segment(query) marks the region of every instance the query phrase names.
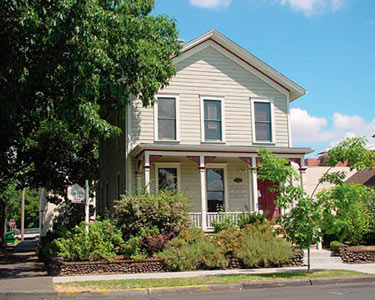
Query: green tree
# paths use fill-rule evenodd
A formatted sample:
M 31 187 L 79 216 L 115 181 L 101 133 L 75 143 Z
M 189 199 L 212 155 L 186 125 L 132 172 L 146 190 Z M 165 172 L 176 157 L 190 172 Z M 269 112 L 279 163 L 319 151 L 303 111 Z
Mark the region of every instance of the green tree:
M 375 207 L 374 202 L 375 194 L 373 190 L 363 185 L 347 184 L 343 183 L 346 176 L 346 172 L 330 172 L 331 169 L 339 163 L 348 163 L 351 170 L 364 170 L 375 166 L 375 153 L 366 149 L 367 140 L 362 137 L 356 137 L 343 140 L 334 147 L 328 151 L 328 157 L 327 162 L 331 167 L 322 177 L 319 183 L 326 183 L 334 184 L 333 188 L 323 190 L 316 195 L 319 200 L 323 209 L 322 222 L 322 229 L 328 242 L 333 239 L 354 244 L 358 244 L 362 242 L 364 236 L 374 230 L 373 219 Z
M 150 16 L 155 0 L 131 0 L 127 1 L 109 0 L 31 0 L 25 1 L 5 0 L 0 2 L 0 41 L 0 112 L 0 195 L 6 192 L 11 180 L 17 179 L 21 188 L 25 186 L 32 188 L 45 187 L 55 193 L 63 193 L 67 184 L 74 182 L 83 184 L 85 179 L 94 180 L 97 172 L 98 144 L 99 138 L 110 138 L 122 132 L 108 121 L 111 111 L 117 112 L 123 117 L 124 109 L 133 95 L 139 96 L 145 106 L 153 103 L 155 93 L 166 85 L 175 72 L 171 58 L 179 54 L 180 44 L 177 40 L 178 35 L 174 21 L 166 16 Z M 1 216 L 3 222 L 5 204 L 0 202 Z M 5 197 L 0 197 L 0 201 L 5 201 Z
M 261 180 L 266 180 L 275 183 L 281 183 L 278 187 L 272 188 L 278 194 L 275 203 L 285 213 L 278 216 L 278 221 L 285 231 L 287 239 L 302 249 L 308 249 L 308 271 L 310 271 L 310 247 L 314 241 L 320 241 L 320 207 L 319 203 L 308 197 L 301 187 L 297 186 L 293 186 L 293 178 L 298 178 L 298 175 L 290 164 L 288 160 L 279 157 L 267 150 L 262 150 L 258 152 L 260 158 L 260 162 L 257 166 L 257 171 Z

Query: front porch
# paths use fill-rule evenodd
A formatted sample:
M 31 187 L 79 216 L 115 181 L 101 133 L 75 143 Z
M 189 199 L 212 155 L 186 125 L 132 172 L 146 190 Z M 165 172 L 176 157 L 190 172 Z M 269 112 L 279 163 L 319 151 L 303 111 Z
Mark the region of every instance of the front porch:
M 190 199 L 190 215 L 194 226 L 201 228 L 205 231 L 212 231 L 214 222 L 220 222 L 224 217 L 232 219 L 235 224 L 240 216 L 245 210 L 245 206 L 249 208 L 251 212 L 270 210 L 270 217 L 276 217 L 279 213 L 278 209 L 274 204 L 275 195 L 270 194 L 266 184 L 258 180 L 255 167 L 257 162 L 257 147 L 243 147 L 248 151 L 239 151 L 233 147 L 226 147 L 219 151 L 206 151 L 207 147 L 198 151 L 193 151 L 181 145 L 157 145 L 153 144 L 146 147 L 140 147 L 139 152 L 134 156 L 135 178 L 135 189 L 145 188 L 149 193 L 156 193 L 161 189 L 177 190 Z M 298 164 L 301 177 L 301 184 L 304 185 L 304 154 L 308 153 L 311 149 L 291 148 L 273 148 L 272 151 Z

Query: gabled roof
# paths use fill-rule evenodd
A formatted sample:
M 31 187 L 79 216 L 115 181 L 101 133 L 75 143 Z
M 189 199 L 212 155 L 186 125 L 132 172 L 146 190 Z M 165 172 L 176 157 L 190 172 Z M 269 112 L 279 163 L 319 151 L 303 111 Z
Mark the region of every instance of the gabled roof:
M 368 186 L 375 186 L 375 169 L 368 169 L 370 170 L 365 170 L 356 172 L 356 173 L 346 180 L 345 183 L 350 184 L 348 183 L 362 184 Z
M 183 45 L 182 55 L 192 49 L 202 44 L 207 41 L 211 41 L 220 46 L 239 59 L 257 71 L 263 77 L 273 82 L 281 87 L 289 93 L 290 102 L 306 94 L 308 92 L 297 84 L 285 76 L 280 73 L 264 62 L 216 30 L 214 29 L 206 33 Z

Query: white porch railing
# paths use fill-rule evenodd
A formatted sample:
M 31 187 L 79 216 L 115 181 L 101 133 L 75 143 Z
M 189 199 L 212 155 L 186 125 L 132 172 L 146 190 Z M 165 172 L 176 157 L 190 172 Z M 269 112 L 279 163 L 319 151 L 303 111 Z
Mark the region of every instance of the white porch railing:
M 201 228 L 201 213 L 193 212 L 191 213 L 189 213 L 189 215 L 192 221 L 194 227 L 199 228 Z
M 224 218 L 229 218 L 234 224 L 238 225 L 239 216 L 243 213 L 241 212 L 223 212 L 219 213 L 215 212 L 207 212 L 206 215 L 206 219 L 207 229 L 213 229 L 213 227 L 212 223 L 215 222 L 223 222 Z M 201 213 L 197 212 L 193 212 L 188 214 L 190 215 L 194 227 L 201 228 Z

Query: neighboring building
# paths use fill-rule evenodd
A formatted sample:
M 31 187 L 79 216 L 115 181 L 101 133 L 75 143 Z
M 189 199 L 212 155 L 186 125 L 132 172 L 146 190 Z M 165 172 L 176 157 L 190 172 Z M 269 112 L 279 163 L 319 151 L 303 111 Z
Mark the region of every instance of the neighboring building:
M 274 196 L 267 192 L 268 184 L 258 181 L 256 172 L 249 168 L 257 163 L 257 150 L 265 148 L 298 164 L 302 175 L 302 182 L 304 177 L 304 155 L 312 151 L 308 148 L 297 148 L 292 146 L 290 127 L 289 108 L 290 103 L 307 93 L 304 89 L 269 66 L 215 30 L 212 30 L 185 44 L 179 57 L 173 58 L 177 73 L 170 81 L 170 84 L 156 95 L 158 102 L 152 107 L 143 108 L 140 100 L 134 99 L 122 118 L 115 114 L 110 115 L 110 120 L 124 131 L 121 137 L 102 142 L 100 146 L 100 179 L 97 208 L 100 214 L 113 206 L 113 201 L 119 198 L 120 194 L 131 193 L 139 189 L 145 189 L 155 194 L 162 188 L 181 191 L 191 199 L 191 214 L 196 226 L 208 229 L 212 227 L 210 223 L 218 217 L 218 207 L 222 207 L 227 213 L 236 216 L 248 205 L 253 212 L 262 209 L 271 211 L 271 216 L 276 216 L 278 211 L 273 202 Z
M 362 184 L 369 187 L 375 187 L 375 169 L 369 169 L 371 170 L 367 170 L 359 171 L 354 174 L 349 178 L 344 182 L 350 184 L 348 183 Z
M 328 151 L 319 152 L 319 156 L 316 158 L 309 158 L 305 160 L 306 171 L 305 180 L 305 190 L 308 196 L 312 196 L 314 192 L 314 196 L 321 190 L 326 188 L 330 188 L 334 186 L 333 184 L 323 183 L 319 184 L 320 179 L 326 172 L 330 173 L 339 172 L 346 172 L 346 179 L 355 174 L 356 170 L 351 170 L 347 163 L 341 163 L 334 167 L 327 166 L 327 164 L 325 163 L 328 156 Z
M 349 183 L 362 184 L 366 186 L 375 188 L 375 168 L 359 171 L 354 174 L 349 178 L 346 181 L 346 183 Z M 370 151 L 375 151 L 375 145 L 370 145 L 367 149 Z M 373 137 L 375 138 L 375 134 Z

